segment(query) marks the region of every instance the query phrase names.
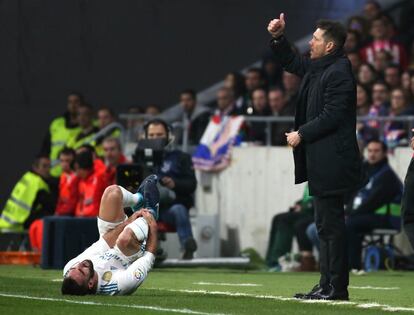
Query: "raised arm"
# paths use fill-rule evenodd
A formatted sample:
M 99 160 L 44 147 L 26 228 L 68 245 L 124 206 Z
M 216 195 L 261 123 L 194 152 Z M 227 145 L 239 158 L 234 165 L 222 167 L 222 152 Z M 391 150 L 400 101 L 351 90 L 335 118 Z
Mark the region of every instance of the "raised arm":
M 284 32 L 286 24 L 284 16 L 284 13 L 281 13 L 279 19 L 275 19 L 271 20 L 268 26 L 267 31 L 271 34 L 272 38 L 270 46 L 276 57 L 286 71 L 293 73 L 299 76 L 299 77 L 303 77 L 307 71 L 310 64 L 310 59 L 296 54 L 293 52 L 289 43 L 284 36 Z

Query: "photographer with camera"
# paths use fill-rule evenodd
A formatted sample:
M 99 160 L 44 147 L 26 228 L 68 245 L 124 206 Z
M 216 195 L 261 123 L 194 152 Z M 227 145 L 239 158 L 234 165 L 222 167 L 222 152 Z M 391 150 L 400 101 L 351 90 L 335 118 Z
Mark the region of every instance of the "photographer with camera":
M 145 138 L 139 142 L 134 158 L 134 162 L 144 166 L 145 171 L 156 173 L 159 179 L 160 203 L 160 221 L 172 226 L 176 229 L 183 252 L 182 259 L 192 259 L 193 255 L 197 248 L 197 245 L 193 237 L 189 214 L 189 210 L 194 204 L 193 196 L 197 183 L 190 155 L 179 150 L 174 150 L 170 148 L 173 139 L 171 127 L 164 121 L 160 119 L 153 119 L 144 126 Z M 148 159 L 148 148 L 153 149 Z

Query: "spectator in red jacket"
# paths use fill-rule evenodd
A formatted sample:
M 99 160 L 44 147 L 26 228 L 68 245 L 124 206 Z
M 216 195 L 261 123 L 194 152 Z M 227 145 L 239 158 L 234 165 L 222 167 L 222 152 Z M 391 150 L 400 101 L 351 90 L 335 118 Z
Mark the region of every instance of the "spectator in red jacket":
M 122 153 L 122 150 L 120 140 L 117 138 L 106 138 L 103 142 L 104 159 L 106 166 L 105 174 L 108 185 L 113 185 L 116 181 L 116 169 L 119 164 L 129 163 L 126 158 Z
M 75 211 L 75 217 L 94 217 L 98 215 L 99 211 L 100 200 L 107 185 L 104 174 L 95 170 L 93 156 L 90 151 L 86 150 L 76 155 L 75 165 L 76 173 L 79 178 L 78 191 L 79 196 Z
M 62 169 L 62 173 L 60 177 L 59 186 L 59 195 L 57 205 L 55 211 L 55 215 L 68 215 L 73 216 L 74 214 L 77 201 L 78 197 L 78 181 L 79 179 L 74 171 L 74 165 L 76 153 L 73 149 L 68 148 L 64 148 L 59 155 L 60 164 Z

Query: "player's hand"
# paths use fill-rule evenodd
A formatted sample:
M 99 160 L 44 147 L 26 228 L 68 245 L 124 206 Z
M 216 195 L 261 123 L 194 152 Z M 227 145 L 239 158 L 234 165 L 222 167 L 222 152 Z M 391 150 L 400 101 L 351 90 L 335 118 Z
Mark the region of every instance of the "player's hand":
M 143 212 L 144 212 L 141 208 L 141 210 L 135 212 L 128 218 L 127 223 L 130 223 L 134 221 L 138 218 L 143 216 Z
M 285 24 L 284 13 L 281 13 L 279 19 L 272 19 L 269 23 L 267 29 L 269 33 L 270 33 L 272 37 L 276 38 L 282 35 L 284 31 L 286 23 Z
M 145 209 L 142 210 L 142 215 L 147 222 L 150 230 L 152 232 L 156 232 L 157 230 L 157 224 L 153 216 L 150 212 Z
M 155 255 L 157 248 L 158 241 L 158 237 L 157 224 L 152 214 L 148 211 L 144 210 L 143 215 L 144 218 L 147 222 L 149 227 L 148 240 L 147 238 L 146 250 L 154 254 Z
M 298 131 L 292 131 L 294 132 L 285 133 L 286 137 L 287 137 L 287 141 L 288 145 L 294 148 L 298 146 L 299 145 L 301 141 L 301 137 L 299 135 Z
M 175 181 L 170 177 L 164 177 L 162 178 L 161 179 L 161 183 L 166 187 L 170 189 L 174 189 L 175 187 Z

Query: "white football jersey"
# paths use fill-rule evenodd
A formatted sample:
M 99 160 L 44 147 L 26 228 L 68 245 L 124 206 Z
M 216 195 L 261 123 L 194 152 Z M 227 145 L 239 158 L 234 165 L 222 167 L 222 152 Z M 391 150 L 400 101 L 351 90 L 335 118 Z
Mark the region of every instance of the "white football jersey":
M 140 258 L 136 259 L 139 256 L 134 256 L 134 260 L 124 255 L 116 248 L 110 248 L 104 239 L 101 238 L 82 253 L 68 262 L 64 267 L 63 274 L 65 276 L 71 267 L 80 262 L 87 259 L 92 261 L 94 269 L 97 273 L 98 277 L 97 294 L 110 295 L 123 295 L 132 293 L 142 284 L 153 265 L 155 258 L 153 254 L 149 252 L 145 252 Z

